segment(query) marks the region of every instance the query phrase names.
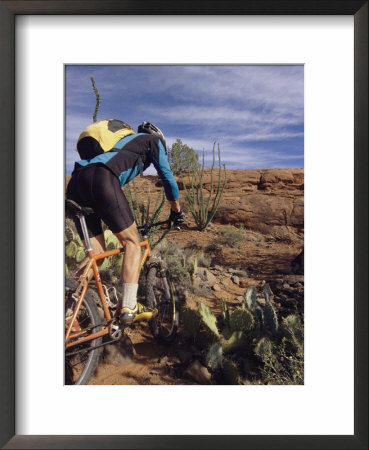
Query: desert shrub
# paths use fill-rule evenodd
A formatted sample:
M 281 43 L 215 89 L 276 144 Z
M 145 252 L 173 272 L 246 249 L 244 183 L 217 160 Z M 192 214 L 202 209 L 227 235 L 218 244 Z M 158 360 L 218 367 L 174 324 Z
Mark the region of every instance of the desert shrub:
M 175 283 L 183 288 L 188 288 L 191 284 L 191 280 L 196 270 L 197 262 L 196 252 L 190 249 L 183 249 L 178 243 L 164 240 L 156 247 L 156 253 L 163 258 L 170 272 L 172 278 Z
M 276 229 L 278 230 L 274 230 L 272 234 L 272 239 L 273 241 L 282 243 L 291 244 L 293 241 L 290 233 L 286 230 L 280 229 Z
M 245 239 L 246 235 L 245 231 L 243 227 L 238 228 L 240 229 L 235 229 L 231 226 L 227 226 L 220 230 L 217 242 L 219 244 L 230 247 L 236 247 L 241 241 Z
M 181 139 L 177 138 L 176 142 L 172 146 L 168 156 L 169 163 L 172 170 L 174 174 L 178 175 L 183 173 L 187 171 L 195 170 L 199 169 L 198 155 L 195 150 L 191 148 L 187 145 L 183 143 Z
M 269 384 L 304 384 L 304 347 L 303 343 L 304 337 L 304 328 L 301 319 L 298 315 L 290 315 L 282 319 L 280 333 L 278 339 L 271 340 L 267 337 L 261 338 L 255 347 L 254 352 L 260 359 L 262 363 L 260 371 L 263 381 Z
M 288 341 L 284 338 L 280 343 L 276 343 L 265 337 L 258 342 L 255 348 L 256 355 L 261 359 L 262 365 L 260 371 L 263 381 L 268 384 L 289 385 L 300 385 L 304 383 L 304 360 L 302 346 L 299 351 L 292 351 L 289 347 Z
M 222 244 L 217 242 L 212 242 L 212 243 L 208 245 L 205 249 L 205 252 L 208 253 L 219 253 L 222 249 Z
M 185 244 L 185 248 L 194 249 L 194 250 L 200 248 L 200 247 L 197 240 L 195 239 L 189 241 Z
M 203 267 L 210 267 L 211 263 L 211 258 L 208 256 L 202 251 L 201 251 L 197 253 L 198 266 Z

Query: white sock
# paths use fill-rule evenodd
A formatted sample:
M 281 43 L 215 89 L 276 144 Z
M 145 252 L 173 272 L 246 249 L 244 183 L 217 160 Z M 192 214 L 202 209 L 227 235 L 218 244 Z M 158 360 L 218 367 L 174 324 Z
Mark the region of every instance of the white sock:
M 134 309 L 136 306 L 137 300 L 137 296 L 138 284 L 128 283 L 122 283 L 123 291 L 122 305 L 123 307 L 127 307 L 130 309 Z

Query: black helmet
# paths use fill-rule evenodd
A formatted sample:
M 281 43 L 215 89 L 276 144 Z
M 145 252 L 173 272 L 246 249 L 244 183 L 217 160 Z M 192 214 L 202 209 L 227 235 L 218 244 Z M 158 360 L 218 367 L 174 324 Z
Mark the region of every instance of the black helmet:
M 164 135 L 160 129 L 151 123 L 149 122 L 144 122 L 138 126 L 138 130 L 137 131 L 138 133 L 142 133 L 151 134 L 157 136 L 161 141 L 165 149 L 166 154 L 168 151 Z

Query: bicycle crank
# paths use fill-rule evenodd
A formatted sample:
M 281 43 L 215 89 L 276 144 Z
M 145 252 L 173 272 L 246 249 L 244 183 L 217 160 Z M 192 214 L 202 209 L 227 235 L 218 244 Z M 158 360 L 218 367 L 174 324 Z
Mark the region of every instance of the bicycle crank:
M 121 339 L 122 335 L 122 328 L 121 326 L 116 324 L 116 320 L 113 320 L 109 327 L 109 336 L 115 341 Z

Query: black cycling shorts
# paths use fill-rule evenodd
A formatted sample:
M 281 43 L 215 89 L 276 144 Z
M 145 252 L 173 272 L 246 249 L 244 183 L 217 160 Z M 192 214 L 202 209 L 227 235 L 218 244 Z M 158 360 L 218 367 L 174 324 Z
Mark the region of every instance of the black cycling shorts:
M 131 226 L 135 222 L 127 200 L 120 186 L 118 178 L 107 168 L 101 165 L 94 165 L 74 172 L 68 184 L 67 191 L 67 198 L 75 201 L 82 206 L 91 207 L 96 213 L 85 216 L 89 236 L 93 237 L 103 233 L 101 219 L 113 233 L 117 233 Z M 83 240 L 83 237 L 79 219 L 75 219 L 77 230 Z

